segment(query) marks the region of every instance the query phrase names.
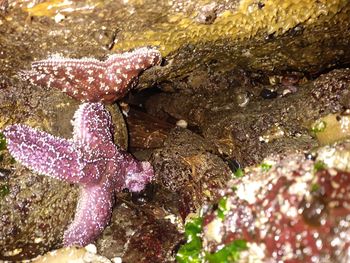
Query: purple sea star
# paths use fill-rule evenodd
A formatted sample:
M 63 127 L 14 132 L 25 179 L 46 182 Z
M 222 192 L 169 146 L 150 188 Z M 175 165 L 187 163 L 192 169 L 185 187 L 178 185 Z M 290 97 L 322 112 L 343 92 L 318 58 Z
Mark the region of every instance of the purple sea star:
M 8 150 L 16 160 L 38 173 L 56 178 L 71 183 L 76 183 L 82 186 L 81 192 L 74 220 L 64 234 L 64 245 L 85 245 L 95 240 L 109 222 L 111 216 L 114 193 L 124 188 L 134 191 L 140 191 L 152 179 L 154 172 L 149 162 L 142 162 L 137 160 L 130 154 L 118 148 L 113 142 L 113 127 L 110 114 L 101 103 L 83 103 L 75 113 L 72 123 L 74 127 L 73 138 L 69 139 L 59 138 L 24 125 L 17 124 L 7 127 L 3 132 L 6 138 Z
M 157 49 L 146 47 L 142 47 L 129 52 L 111 55 L 105 61 L 101 61 L 91 58 L 73 59 L 61 57 L 56 55 L 44 60 L 38 61 L 32 63 L 32 70 L 28 71 L 21 71 L 19 74 L 22 79 L 28 80 L 32 83 L 44 87 L 59 89 L 75 99 L 82 101 L 111 103 L 122 97 L 136 84 L 139 73 L 148 68 L 161 63 L 161 54 Z

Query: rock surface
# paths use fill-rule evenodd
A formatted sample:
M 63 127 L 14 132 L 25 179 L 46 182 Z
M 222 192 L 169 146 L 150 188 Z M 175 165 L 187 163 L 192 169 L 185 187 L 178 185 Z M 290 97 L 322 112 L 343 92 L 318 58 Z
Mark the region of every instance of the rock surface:
M 102 58 L 105 54 L 147 45 L 159 47 L 165 60 L 164 66 L 148 71 L 141 79 L 139 88 L 146 87 L 153 83 L 167 81 L 176 82 L 185 80 L 192 75 L 198 75 L 210 69 L 224 73 L 234 69 L 241 68 L 256 72 L 274 73 L 290 70 L 315 74 L 349 61 L 350 57 L 349 45 L 350 5 L 346 0 L 323 1 L 307 0 L 299 1 L 285 0 L 281 2 L 248 0 L 216 1 L 170 1 L 160 2 L 155 0 L 139 1 L 72 1 L 68 2 L 56 0 L 48 1 L 9 1 L 9 6 L 0 19 L 1 55 L 4 66 L 2 70 L 13 74 L 18 67 L 23 68 L 29 61 L 46 58 L 51 53 L 61 53 L 65 56 L 78 57 L 88 56 Z
M 141 261 L 146 262 L 172 262 L 181 239 L 182 219 L 193 212 L 205 202 L 215 200 L 218 191 L 231 175 L 228 164 L 245 165 L 255 164 L 271 153 L 286 155 L 286 150 L 304 150 L 317 146 L 318 142 L 310 131 L 310 123 L 327 113 L 338 113 L 349 107 L 348 81 L 349 69 L 330 71 L 350 64 L 350 2 L 345 0 L 257 1 L 253 0 L 179 1 L 134 0 L 124 1 L 0 0 L 0 129 L 12 123 L 23 123 L 63 137 L 71 136 L 70 120 L 78 104 L 56 91 L 42 89 L 18 80 L 16 75 L 19 70 L 29 69 L 32 61 L 43 59 L 56 53 L 73 58 L 92 57 L 103 60 L 110 54 L 148 45 L 158 48 L 164 57 L 163 64 L 143 72 L 135 89 L 153 88 L 153 93 L 168 92 L 172 94 L 149 96 L 132 105 L 145 114 L 130 114 L 128 120 L 130 126 L 131 146 L 136 149 L 148 148 L 152 150 L 136 153 L 142 157 L 150 156 L 157 171 L 157 179 L 151 187 L 137 196 L 126 193 L 119 196 L 110 225 L 97 242 L 98 253 L 109 258 L 122 257 L 125 262 Z M 76 187 L 36 175 L 14 163 L 6 152 L 0 149 L 0 247 L 6 249 L 0 258 L 14 260 L 27 259 L 60 246 L 62 233 L 74 214 L 77 191 Z M 114 122 L 118 127 L 116 143 L 126 147 L 128 138 L 120 114 Z M 186 121 L 189 130 L 169 132 L 178 120 Z M 343 160 L 348 154 L 337 149 L 329 159 Z
M 204 203 L 214 199 L 219 191 L 231 177 L 232 173 L 227 163 L 213 153 L 214 149 L 210 144 L 197 135 L 186 129 L 177 128 L 172 131 L 161 149 L 154 151 L 151 159 L 155 172 L 156 182 L 162 187 L 176 194 L 175 200 L 178 200 L 178 209 L 182 218 L 185 219 L 187 215 L 194 212 L 201 207 Z
M 33 257 L 61 244 L 63 232 L 74 216 L 79 187 L 50 178 L 35 174 L 14 161 L 7 151 L 2 148 L 0 162 L 1 168 L 0 187 L 1 191 L 0 202 L 1 211 L 0 224 L 0 242 L 1 250 L 0 259 L 7 260 L 16 260 Z M 80 103 L 59 92 L 45 90 L 34 87 L 28 87 L 21 83 L 15 82 L 6 82 L 2 87 L 0 98 L 0 129 L 10 124 L 23 123 L 62 137 L 68 138 L 72 137 L 72 126 L 70 122 L 76 109 Z M 126 149 L 127 143 L 127 135 L 125 123 L 119 109 L 114 105 L 109 107 L 116 129 L 115 133 L 116 143 Z
M 238 160 L 244 166 L 258 163 L 265 157 L 273 153 L 281 153 L 289 149 L 299 149 L 308 150 L 317 145 L 317 141 L 313 137 L 311 131 L 311 123 L 320 117 L 330 113 L 340 112 L 349 107 L 350 94 L 348 90 L 350 70 L 346 69 L 332 71 L 321 76 L 314 81 L 308 81 L 292 86 L 279 84 L 275 85 L 268 85 L 253 81 L 246 76 L 246 83 L 238 85 L 233 82 L 227 89 L 217 93 L 204 95 L 200 93 L 190 94 L 177 93 L 173 94 L 159 94 L 151 96 L 145 105 L 150 114 L 164 118 L 184 119 L 202 135 L 207 141 L 211 141 L 216 146 L 216 151 L 226 158 Z M 263 89 L 275 90 L 277 95 L 273 98 L 265 98 L 260 94 Z M 246 96 L 247 102 L 242 106 L 240 96 Z M 225 77 L 220 82 L 229 81 L 229 77 Z M 295 91 L 289 92 L 292 87 Z M 209 85 L 214 82 L 208 81 Z
M 277 156 L 266 159 L 263 164 L 247 170 L 244 178 L 231 181 L 222 197 L 225 202 L 223 216 L 217 212 L 209 212 L 204 216 L 203 237 L 204 250 L 214 252 L 229 244 L 235 240 L 242 239 L 247 241 L 248 251 L 241 254 L 241 261 L 250 263 L 249 258 L 255 262 L 277 261 L 290 262 L 347 262 L 349 258 L 349 244 L 348 235 L 350 223 L 349 218 L 350 213 L 349 204 L 350 199 L 349 188 L 350 172 L 336 162 L 325 164 L 325 152 L 329 153 L 335 150 L 340 150 L 344 153 L 338 157 L 338 161 L 348 155 L 349 141 L 342 144 L 312 152 L 316 159 L 308 158 L 308 155 L 292 153 L 284 158 Z

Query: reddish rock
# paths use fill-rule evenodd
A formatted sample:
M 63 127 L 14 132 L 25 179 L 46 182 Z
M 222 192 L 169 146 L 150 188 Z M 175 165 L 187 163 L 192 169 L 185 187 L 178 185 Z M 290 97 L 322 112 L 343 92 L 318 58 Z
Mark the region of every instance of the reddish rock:
M 216 252 L 224 244 L 228 244 L 237 239 L 243 239 L 247 241 L 250 249 L 247 254 L 248 257 L 258 257 L 262 260 L 278 262 L 348 262 L 350 251 L 349 247 L 350 205 L 350 173 L 333 168 L 327 168 L 316 171 L 321 161 L 313 161 L 305 158 L 304 154 L 295 154 L 283 159 L 275 159 L 273 165 L 269 171 L 264 171 L 263 166 L 252 169 L 241 179 L 237 179 L 230 182 L 231 187 L 225 194 L 227 210 L 224 214 L 223 220 L 218 218 L 217 211 L 211 212 L 205 216 L 203 233 L 205 249 L 211 252 Z M 261 253 L 259 257 L 253 252 L 253 248 Z

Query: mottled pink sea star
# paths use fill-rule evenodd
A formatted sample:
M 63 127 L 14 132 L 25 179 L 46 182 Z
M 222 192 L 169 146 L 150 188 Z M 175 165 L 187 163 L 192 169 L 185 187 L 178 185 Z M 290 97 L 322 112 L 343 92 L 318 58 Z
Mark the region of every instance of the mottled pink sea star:
M 113 126 L 110 115 L 102 103 L 83 103 L 75 113 L 72 123 L 74 127 L 73 138 L 69 139 L 60 138 L 24 125 L 18 124 L 8 126 L 3 132 L 6 138 L 8 150 L 15 159 L 35 172 L 68 182 L 78 184 L 82 187 L 74 220 L 64 234 L 64 245 L 85 245 L 95 240 L 107 225 L 110 220 L 115 192 L 126 188 L 132 191 L 140 191 L 152 179 L 154 172 L 149 162 L 142 162 L 137 160 L 130 154 L 122 150 L 113 143 Z
M 85 102 L 96 102 L 111 103 L 122 97 L 136 84 L 139 74 L 144 70 L 160 63 L 162 58 L 160 53 L 157 49 L 148 47 L 143 47 L 124 53 L 110 55 L 105 61 L 101 61 L 94 58 L 83 58 L 79 59 L 65 58 L 58 55 L 50 57 L 44 60 L 36 61 L 32 63 L 32 69 L 28 71 L 22 71 L 18 73 L 22 79 L 27 80 L 33 84 L 48 88 L 56 88 L 76 99 Z

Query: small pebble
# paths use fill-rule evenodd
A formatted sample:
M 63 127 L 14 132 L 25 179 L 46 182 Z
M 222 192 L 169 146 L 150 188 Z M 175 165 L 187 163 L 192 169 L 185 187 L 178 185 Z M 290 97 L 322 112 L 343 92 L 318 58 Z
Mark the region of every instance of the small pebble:
M 65 18 L 65 16 L 63 14 L 59 13 L 57 13 L 54 18 L 55 22 L 58 23 L 64 20 Z
M 112 258 L 111 261 L 114 263 L 122 263 L 122 259 L 119 257 L 114 257 L 116 258 Z
M 121 109 L 123 115 L 127 117 L 128 117 L 128 114 L 130 110 L 130 108 L 129 104 L 124 102 L 120 102 L 119 105 Z
M 239 107 L 244 107 L 249 103 L 250 99 L 249 94 L 248 92 L 243 92 L 245 93 L 241 93 L 237 95 L 236 100 L 238 104 Z
M 85 246 L 86 251 L 91 252 L 89 253 L 97 254 L 97 249 L 95 245 L 93 244 L 87 244 L 89 245 Z
M 178 120 L 176 123 L 177 126 L 183 128 L 187 128 L 188 124 L 186 120 L 180 119 L 182 120 Z

